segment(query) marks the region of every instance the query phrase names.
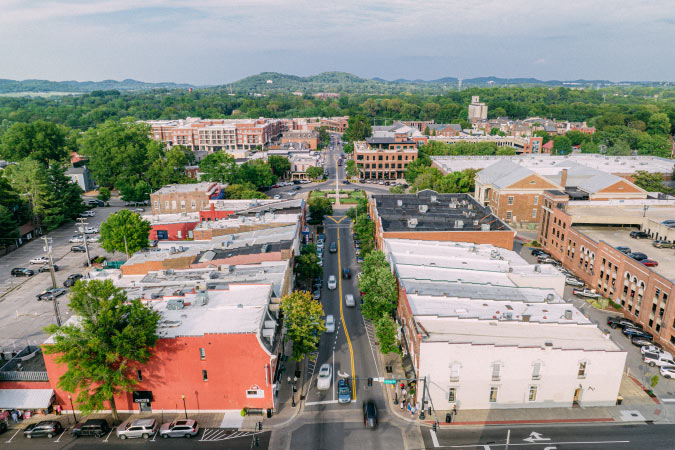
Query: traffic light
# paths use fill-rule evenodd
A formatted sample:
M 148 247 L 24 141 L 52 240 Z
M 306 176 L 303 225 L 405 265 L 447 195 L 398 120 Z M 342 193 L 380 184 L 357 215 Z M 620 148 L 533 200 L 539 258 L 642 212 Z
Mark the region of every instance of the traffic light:
M 437 427 L 436 423 L 433 423 L 432 425 L 432 429 L 435 433 L 437 431 Z
M 255 446 L 259 447 L 260 445 L 260 440 L 258 436 L 255 436 L 254 438 Z
M 373 382 L 373 378 L 371 377 L 370 376 L 367 380 L 367 383 L 368 387 L 372 387 Z
M 262 431 L 263 429 L 263 424 L 260 420 L 258 423 L 258 431 Z

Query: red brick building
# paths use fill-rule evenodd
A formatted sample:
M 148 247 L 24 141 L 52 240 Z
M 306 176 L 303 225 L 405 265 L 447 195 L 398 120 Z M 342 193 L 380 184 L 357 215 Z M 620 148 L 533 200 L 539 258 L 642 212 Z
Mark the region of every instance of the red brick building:
M 211 200 L 219 199 L 223 198 L 223 191 L 225 186 L 215 182 L 203 182 L 194 184 L 184 184 L 168 185 L 161 188 L 150 195 L 152 212 L 154 215 L 165 214 L 188 213 L 201 211 L 209 208 Z

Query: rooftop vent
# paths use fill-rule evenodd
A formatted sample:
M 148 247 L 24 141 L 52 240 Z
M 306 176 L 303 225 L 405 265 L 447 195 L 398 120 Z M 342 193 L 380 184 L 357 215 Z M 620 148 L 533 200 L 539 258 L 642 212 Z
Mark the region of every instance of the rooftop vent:
M 572 320 L 573 313 L 572 310 L 565 310 L 564 317 L 567 320 Z
M 454 228 L 457 229 L 462 229 L 464 226 L 464 221 L 462 220 L 455 220 L 454 224 Z
M 167 305 L 167 309 L 170 310 L 180 310 L 184 308 L 184 300 L 182 299 L 172 299 L 168 301 Z
M 437 203 L 437 196 L 433 195 L 431 196 L 430 197 L 430 201 L 435 203 L 436 201 Z
M 398 199 L 397 202 L 397 206 L 402 207 L 403 205 L 403 201 L 402 199 Z
M 545 344 L 546 347 L 552 347 L 553 345 L 554 344 L 550 341 L 546 341 Z
M 208 304 L 208 291 L 203 291 L 205 292 L 200 292 L 197 294 L 195 303 L 200 306 L 204 306 Z
M 490 231 L 490 224 L 481 224 L 481 231 Z
M 423 214 L 427 212 L 428 210 L 428 205 L 422 204 L 418 206 L 419 208 L 419 212 Z
M 456 202 L 453 202 L 449 204 L 449 208 L 452 209 L 456 209 L 458 206 Z
M 165 271 L 165 275 L 174 275 L 174 273 L 175 273 L 173 269 L 168 269 L 166 270 Z
M 554 300 L 554 295 L 552 293 L 548 293 L 546 297 L 546 302 L 549 303 L 553 302 Z
M 417 228 L 418 222 L 417 218 L 409 218 L 407 222 L 407 227 L 413 229 Z
M 504 312 L 503 314 L 503 318 L 506 320 L 513 320 L 513 313 L 511 312 Z
M 530 321 L 530 317 L 532 317 L 528 314 L 523 314 L 522 317 L 523 322 L 528 322 Z
M 541 268 L 540 265 L 536 264 L 534 266 L 534 272 L 539 273 L 541 272 Z

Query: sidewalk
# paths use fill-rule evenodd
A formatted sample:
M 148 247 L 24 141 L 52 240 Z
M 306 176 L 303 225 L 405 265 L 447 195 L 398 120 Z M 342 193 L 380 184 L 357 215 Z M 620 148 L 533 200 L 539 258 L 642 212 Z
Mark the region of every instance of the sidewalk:
M 287 357 L 287 361 L 280 363 L 284 365 L 285 369 L 280 376 L 276 410 L 270 419 L 265 416 L 264 421 L 261 416 L 247 416 L 246 419 L 250 417 L 258 421 L 263 421 L 263 427 L 267 429 L 275 429 L 282 428 L 296 417 L 302 409 L 302 405 L 307 389 L 309 380 L 306 380 L 307 370 L 307 358 L 299 362 L 294 361 L 291 357 L 292 353 L 292 342 L 286 342 L 284 352 Z M 288 382 L 288 377 L 294 378 L 297 370 L 301 372 L 295 385 L 297 392 L 293 393 L 293 384 Z M 241 430 L 252 430 L 247 420 L 245 420 Z M 293 400 L 295 400 L 295 406 L 293 406 Z

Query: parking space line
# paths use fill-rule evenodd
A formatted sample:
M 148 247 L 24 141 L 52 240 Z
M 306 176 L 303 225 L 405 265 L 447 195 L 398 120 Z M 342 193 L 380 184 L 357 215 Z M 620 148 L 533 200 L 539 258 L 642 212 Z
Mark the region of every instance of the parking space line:
M 102 442 L 108 442 L 110 436 L 114 430 L 111 429 L 111 430 L 104 441 Z
M 11 442 L 16 435 L 21 431 L 21 429 L 17 429 L 17 430 L 11 438 L 7 441 L 4 442 L 8 443 L 12 443 Z
M 68 428 L 65 428 L 64 430 L 58 438 L 58 439 L 53 442 L 60 442 L 61 437 L 65 434 Z
M 155 441 L 158 434 L 159 434 L 159 429 L 154 435 L 151 441 L 155 442 L 153 441 Z

